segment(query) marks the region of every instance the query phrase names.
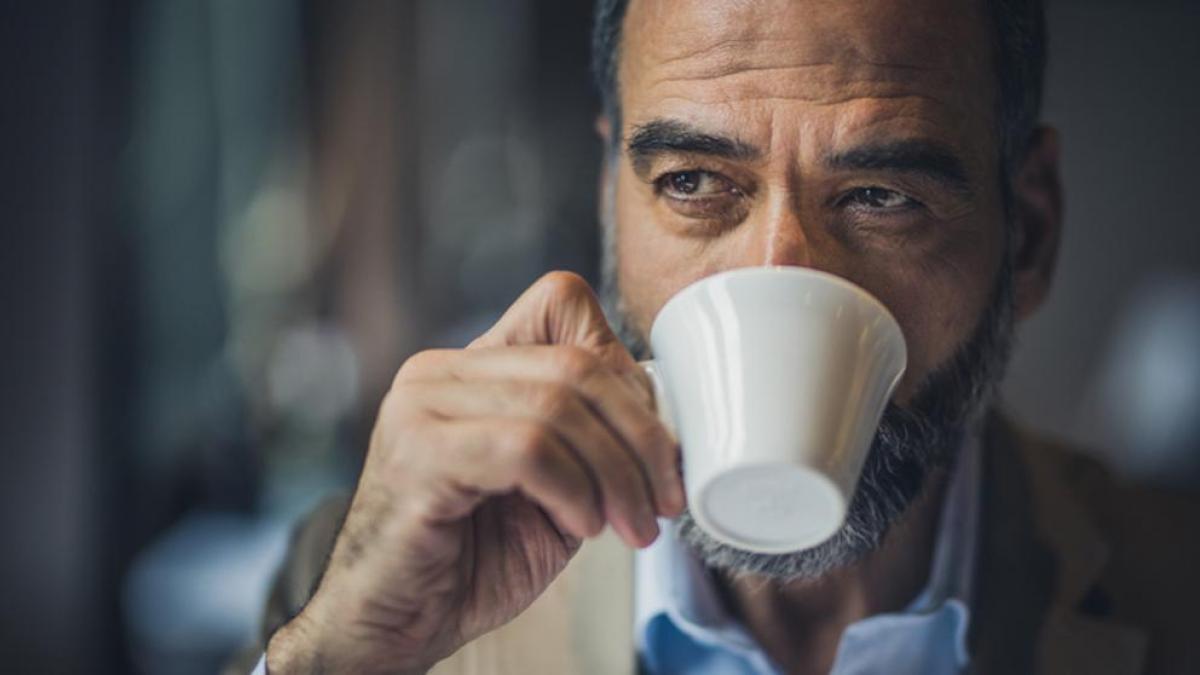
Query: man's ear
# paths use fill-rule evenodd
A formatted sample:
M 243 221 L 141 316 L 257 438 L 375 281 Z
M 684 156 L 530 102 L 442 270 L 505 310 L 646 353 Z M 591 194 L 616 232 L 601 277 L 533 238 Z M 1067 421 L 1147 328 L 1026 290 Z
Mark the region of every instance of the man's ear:
M 610 147 L 612 139 L 612 124 L 608 116 L 604 114 L 601 114 L 596 117 L 594 128 L 606 148 Z
M 611 221 L 613 214 L 608 212 L 613 206 L 612 192 L 615 188 L 615 166 L 613 154 L 617 152 L 612 141 L 613 128 L 610 119 L 602 114 L 597 116 L 594 127 L 601 141 L 603 150 L 601 164 L 597 180 L 597 202 L 599 223 L 603 226 Z
M 1056 265 L 1063 219 L 1063 197 L 1059 171 L 1059 136 L 1055 128 L 1039 127 L 1034 131 L 1026 154 L 1013 179 L 1013 234 L 1012 249 L 1014 273 L 1014 299 L 1016 318 L 1023 319 L 1034 313 L 1043 303 L 1051 285 Z

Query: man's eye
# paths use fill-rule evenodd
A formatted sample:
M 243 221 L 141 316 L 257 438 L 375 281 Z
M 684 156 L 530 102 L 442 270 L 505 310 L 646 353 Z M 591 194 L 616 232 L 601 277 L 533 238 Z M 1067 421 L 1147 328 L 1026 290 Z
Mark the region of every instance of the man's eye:
M 880 210 L 894 210 L 912 207 L 919 205 L 917 201 L 899 192 L 879 187 L 865 187 L 855 189 L 848 193 L 842 200 L 843 205 Z
M 715 173 L 702 170 L 690 170 L 668 173 L 663 175 L 656 181 L 659 190 L 676 199 L 695 199 L 718 196 L 724 194 L 737 194 L 737 190 L 730 181 Z

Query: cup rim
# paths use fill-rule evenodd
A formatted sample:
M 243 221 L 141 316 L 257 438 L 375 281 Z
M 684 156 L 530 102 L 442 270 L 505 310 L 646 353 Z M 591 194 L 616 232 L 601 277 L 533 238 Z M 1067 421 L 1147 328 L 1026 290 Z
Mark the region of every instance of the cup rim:
M 903 337 L 898 321 L 885 304 L 865 289 L 844 278 L 826 271 L 808 267 L 787 265 L 774 265 L 770 266 L 752 266 L 733 268 L 702 277 L 690 283 L 671 297 L 660 309 L 651 324 L 650 335 L 651 339 L 660 320 L 670 307 L 677 304 L 696 292 L 697 287 L 707 282 L 730 276 L 773 276 L 777 275 L 817 277 L 830 282 L 880 310 Z

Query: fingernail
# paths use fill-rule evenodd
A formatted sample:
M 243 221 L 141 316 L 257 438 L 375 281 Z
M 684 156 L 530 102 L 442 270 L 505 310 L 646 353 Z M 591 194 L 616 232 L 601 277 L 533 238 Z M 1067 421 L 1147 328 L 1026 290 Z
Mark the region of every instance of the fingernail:
M 635 519 L 636 534 L 640 542 L 647 544 L 657 536 L 658 531 L 658 527 L 656 515 L 652 511 L 651 504 L 647 503 L 640 508 Z
M 659 482 L 656 491 L 656 504 L 658 508 L 657 516 L 667 517 L 671 517 L 677 509 L 679 505 L 679 497 L 678 492 L 671 478 L 667 477 Z
M 670 514 L 672 517 L 680 514 L 686 506 L 686 494 L 680 479 L 676 474 L 669 479 L 667 495 Z
M 641 527 L 639 536 L 642 546 L 648 546 L 654 542 L 658 536 L 660 532 L 656 519 L 652 518 L 648 518 L 648 524 L 645 524 Z

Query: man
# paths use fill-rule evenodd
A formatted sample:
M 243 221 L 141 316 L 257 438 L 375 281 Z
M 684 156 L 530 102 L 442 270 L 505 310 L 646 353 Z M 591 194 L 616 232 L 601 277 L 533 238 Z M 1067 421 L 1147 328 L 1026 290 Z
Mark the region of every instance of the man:
M 1185 619 L 1196 601 L 1194 540 L 1169 526 L 1188 507 L 1121 489 L 1087 460 L 1021 434 L 984 410 L 1007 357 L 1014 322 L 1036 311 L 1051 284 L 1061 221 L 1057 134 L 1037 124 L 1044 53 L 1041 8 L 1034 0 L 761 0 L 757 1 L 601 0 L 594 37 L 596 72 L 606 106 L 597 126 L 607 149 L 601 199 L 612 331 L 587 284 L 567 273 L 548 274 L 521 296 L 495 326 L 465 349 L 418 353 L 403 366 L 382 406 L 353 503 L 327 507 L 299 532 L 268 609 L 265 667 L 271 672 L 628 672 L 634 667 L 662 673 L 822 672 L 1181 672 L 1200 666 Z M 846 277 L 884 301 L 904 329 L 910 365 L 884 417 L 842 530 L 813 550 L 771 556 L 741 553 L 711 540 L 687 516 L 675 441 L 656 419 L 647 384 L 637 367 L 651 321 L 669 297 L 689 283 L 720 270 L 755 265 L 804 265 Z M 606 527 L 625 545 L 591 541 Z

